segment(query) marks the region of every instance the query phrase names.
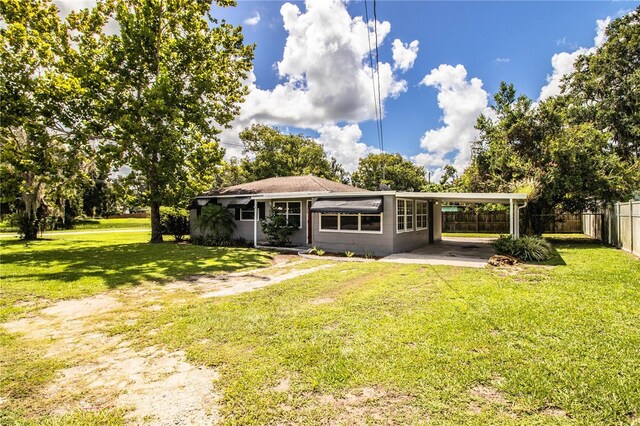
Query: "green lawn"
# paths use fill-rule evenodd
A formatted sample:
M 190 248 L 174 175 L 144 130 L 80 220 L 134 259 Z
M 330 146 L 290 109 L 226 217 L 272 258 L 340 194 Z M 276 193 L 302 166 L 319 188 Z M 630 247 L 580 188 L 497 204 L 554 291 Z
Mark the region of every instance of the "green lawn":
M 111 229 L 124 229 L 147 228 L 151 228 L 150 219 L 148 218 L 116 218 L 114 219 L 85 219 L 77 222 L 73 230 L 78 230 Z
M 155 345 L 171 350 L 184 350 L 190 362 L 213 367 L 222 374 L 215 387 L 222 393 L 221 410 L 227 424 L 350 424 L 355 423 L 424 424 L 428 418 L 432 424 L 556 424 L 587 425 L 638 424 L 640 409 L 640 261 L 631 255 L 584 240 L 554 239 L 560 266 L 523 266 L 520 271 L 379 263 L 345 263 L 250 293 L 218 299 L 168 297 L 160 311 L 135 312 L 135 326 L 124 311 L 107 328 L 130 340 L 138 348 Z M 11 300 L 6 303 L 11 314 L 13 301 L 39 297 L 56 298 L 90 294 L 151 279 L 164 279 L 182 274 L 234 268 L 244 265 L 264 263 L 269 256 L 250 250 L 220 250 L 170 244 L 151 246 L 142 243 L 144 236 L 68 236 L 32 244 L 4 243 L 2 272 Z M 29 389 L 45 384 L 56 365 L 39 365 L 32 358 L 12 367 L 13 377 L 19 377 L 18 367 L 43 368 L 38 381 L 28 374 Z M 114 422 L 121 421 L 120 412 L 95 413 Z M 17 354 L 20 347 L 7 336 L 2 341 Z
M 83 219 L 76 222 L 73 229 L 65 230 L 47 231 L 44 235 L 61 232 L 68 232 L 90 230 L 127 229 L 146 228 L 150 228 L 150 218 L 116 218 L 114 219 Z M 5 221 L 0 223 L 0 232 L 9 232 L 14 233 L 18 230 L 10 226 L 9 222 Z
M 25 310 L 31 303 L 54 301 L 60 299 L 87 296 L 123 286 L 133 286 L 146 281 L 164 282 L 189 275 L 232 271 L 243 268 L 267 265 L 272 255 L 257 250 L 247 249 L 214 248 L 169 242 L 161 244 L 148 244 L 149 234 L 142 232 L 130 233 L 103 233 L 83 235 L 45 235 L 45 239 L 27 243 L 14 239 L 0 239 L 0 275 L 2 279 L 0 290 L 0 321 Z

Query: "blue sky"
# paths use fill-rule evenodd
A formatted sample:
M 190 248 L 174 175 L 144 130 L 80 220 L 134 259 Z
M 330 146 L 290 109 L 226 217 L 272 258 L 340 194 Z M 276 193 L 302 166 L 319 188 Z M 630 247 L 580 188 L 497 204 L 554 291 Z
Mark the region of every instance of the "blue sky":
M 239 0 L 237 7 L 212 7 L 212 16 L 243 27 L 246 43 L 256 43 L 254 69 L 247 81 L 249 92 L 240 115 L 219 137 L 229 157 L 243 155 L 239 132 L 254 123 L 273 125 L 287 132 L 302 133 L 314 138 L 349 171 L 356 169 L 359 158 L 379 150 L 368 41 L 374 42 L 374 27 L 378 29 L 380 97 L 383 105 L 384 148 L 386 152 L 397 152 L 428 169 L 437 177 L 444 166 L 451 163 L 461 172 L 470 160 L 470 142 L 478 135 L 473 126 L 481 113 L 491 116 L 490 99 L 502 80 L 514 84 L 519 92 L 537 101 L 559 93 L 561 78 L 572 70 L 577 55 L 592 53 L 605 40 L 604 31 L 609 21 L 638 8 L 639 1 L 475 1 L 406 1 L 378 0 L 376 26 L 373 20 L 373 0 L 309 0 L 297 2 Z M 96 0 L 54 0 L 64 17 L 71 9 L 92 7 Z M 369 12 L 369 21 L 365 22 L 365 4 Z
M 486 99 L 492 95 L 502 81 L 514 83 L 518 91 L 536 100 L 551 76 L 555 80 L 547 90 L 549 95 L 557 92 L 557 79 L 569 70 L 576 55 L 593 49 L 600 19 L 602 30 L 608 17 L 613 19 L 636 7 L 639 2 L 506 2 L 469 2 L 391 1 L 377 2 L 378 29 L 388 28 L 379 50 L 381 62 L 388 64 L 390 85 L 404 81 L 402 89 L 383 89 L 385 152 L 398 152 L 435 172 L 446 163 L 453 163 L 461 170 L 469 159 L 464 147 L 473 136 L 473 123 L 478 114 L 486 111 Z M 222 134 L 230 155 L 239 154 L 237 132 L 242 126 L 257 122 L 276 125 L 287 131 L 304 133 L 318 139 L 330 153 L 353 169 L 359 156 L 376 150 L 378 143 L 372 103 L 358 113 L 359 104 L 334 99 L 342 95 L 353 98 L 363 91 L 373 100 L 373 87 L 355 83 L 357 69 L 340 66 L 352 59 L 345 51 L 357 36 L 356 20 L 365 14 L 365 1 L 352 1 L 346 4 L 324 0 L 320 2 L 239 1 L 236 8 L 214 8 L 213 15 L 234 24 L 243 24 L 246 42 L 256 44 L 253 87 L 259 90 L 259 95 L 247 102 L 234 130 Z M 392 43 L 397 39 L 406 44 L 418 40 L 418 53 L 411 67 L 404 71 L 394 63 Z M 356 48 L 355 58 L 363 62 L 363 70 L 367 72 L 368 57 Z M 424 78 L 439 66 L 442 72 L 431 75 L 431 84 L 421 84 Z M 321 22 L 334 17 L 343 24 L 335 25 Z M 373 20 L 373 0 L 368 0 L 369 18 Z M 332 50 L 331 43 L 339 45 L 333 58 L 325 49 Z M 290 28 L 284 28 L 283 13 L 290 17 Z M 312 52 L 320 47 L 323 53 L 314 58 Z M 432 134 L 421 144 L 421 140 L 429 130 Z M 278 84 L 282 90 L 279 95 L 273 93 Z M 551 59 L 557 54 L 557 63 L 555 69 Z M 366 26 L 361 25 L 360 34 L 366 34 Z M 325 100 L 321 94 L 326 91 L 331 92 Z M 327 113 L 317 114 L 313 112 L 327 109 Z M 346 20 L 343 9 L 351 20 Z M 353 37 L 342 37 L 350 32 Z

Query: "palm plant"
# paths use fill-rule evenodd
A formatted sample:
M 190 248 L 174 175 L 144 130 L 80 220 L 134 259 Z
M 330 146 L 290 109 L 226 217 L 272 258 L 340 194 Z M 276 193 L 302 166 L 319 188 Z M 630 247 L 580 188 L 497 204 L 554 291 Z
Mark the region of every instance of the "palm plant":
M 220 205 L 213 205 L 203 207 L 200 215 L 197 221 L 197 226 L 206 237 L 212 237 L 216 239 L 227 237 L 229 237 L 236 225 L 233 217 L 230 211 L 226 208 Z

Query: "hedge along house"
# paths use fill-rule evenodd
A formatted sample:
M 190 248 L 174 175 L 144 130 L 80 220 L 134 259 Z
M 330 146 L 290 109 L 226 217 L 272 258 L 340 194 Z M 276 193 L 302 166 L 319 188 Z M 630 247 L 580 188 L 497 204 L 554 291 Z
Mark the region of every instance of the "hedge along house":
M 437 193 L 382 191 L 370 191 L 309 175 L 304 176 L 276 177 L 206 192 L 193 199 L 190 208 L 190 228 L 192 237 L 201 236 L 202 232 L 197 225 L 197 220 L 202 208 L 208 205 L 217 204 L 228 208 L 234 216 L 236 225 L 233 236 L 252 241 L 255 247 L 264 246 L 267 242 L 260 223 L 273 209 L 298 228 L 291 237 L 291 244 L 297 247 L 307 247 L 316 246 L 328 252 L 339 252 L 350 251 L 360 254 L 369 253 L 378 256 L 384 256 L 394 253 L 408 251 L 441 240 L 441 202 L 492 203 L 510 204 L 511 234 L 518 236 L 519 206 L 526 201 L 526 194 L 480 193 Z

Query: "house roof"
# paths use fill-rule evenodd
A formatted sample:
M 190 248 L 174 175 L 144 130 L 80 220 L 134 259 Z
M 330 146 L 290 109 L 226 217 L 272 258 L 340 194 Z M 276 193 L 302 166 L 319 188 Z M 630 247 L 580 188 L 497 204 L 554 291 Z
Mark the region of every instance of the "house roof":
M 275 177 L 233 186 L 210 191 L 200 194 L 200 196 L 222 196 L 248 194 L 301 193 L 367 192 L 367 190 L 322 178 L 311 175 L 297 176 Z

